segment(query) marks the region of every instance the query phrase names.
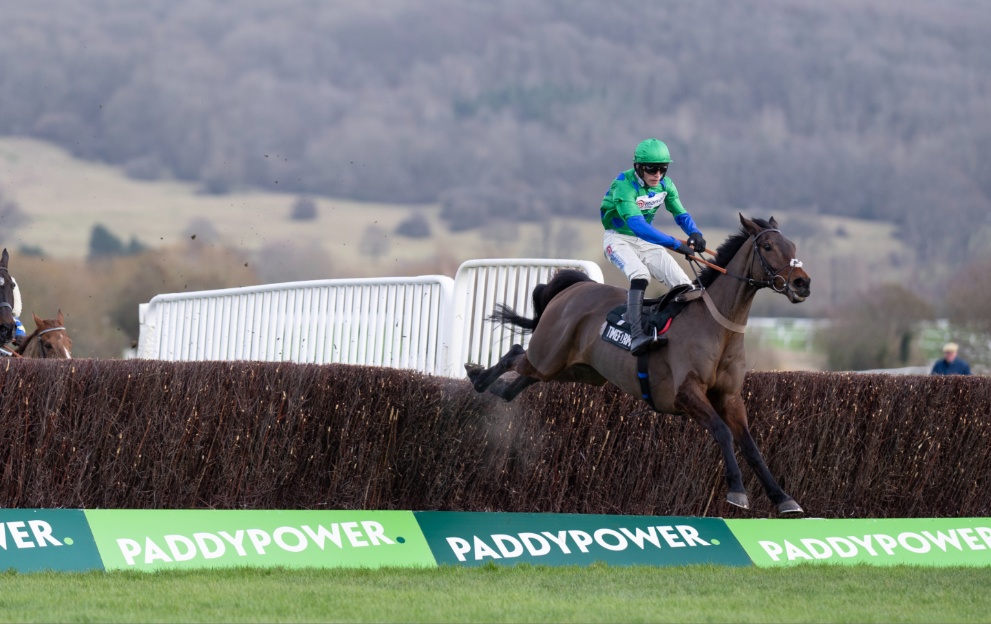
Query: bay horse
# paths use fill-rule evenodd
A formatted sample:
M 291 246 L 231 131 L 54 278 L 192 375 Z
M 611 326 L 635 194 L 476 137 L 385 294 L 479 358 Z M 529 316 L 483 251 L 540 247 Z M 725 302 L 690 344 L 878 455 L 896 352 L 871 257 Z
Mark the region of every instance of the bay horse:
M 646 400 L 658 412 L 691 417 L 710 433 L 722 451 L 728 488 L 727 503 L 748 510 L 749 502 L 733 447 L 734 440 L 780 514 L 803 514 L 802 508 L 778 485 L 751 435 L 742 390 L 746 369 L 743 333 L 756 292 L 767 287 L 798 304 L 810 295 L 810 278 L 795 256 L 796 246 L 782 235 L 775 220 L 748 219 L 740 215 L 741 230 L 718 247 L 715 260 L 697 276 L 703 295 L 686 305 L 667 330 L 668 345 L 648 352 L 643 385 L 638 374 L 638 357 L 600 338 L 608 312 L 627 301 L 627 290 L 595 282 L 579 271 L 560 270 L 546 285 L 537 285 L 532 294 L 535 316 L 527 319 L 502 304 L 491 318 L 533 332 L 527 349 L 516 343 L 495 365 L 487 369 L 473 363 L 464 366 L 476 392 L 490 391 L 508 402 L 533 383 L 556 381 L 601 385 L 609 381 L 628 394 Z M 499 380 L 502 374 L 512 371 L 519 375 L 510 381 Z
M 0 255 L 0 346 L 8 344 L 13 339 L 16 328 L 13 307 L 15 303 L 15 284 L 8 271 L 9 255 L 5 247 Z
M 64 325 L 64 317 L 60 308 L 55 319 L 42 319 L 37 314 L 32 313 L 36 328 L 34 332 L 26 337 L 16 352 L 23 357 L 61 359 L 71 359 L 72 342 Z

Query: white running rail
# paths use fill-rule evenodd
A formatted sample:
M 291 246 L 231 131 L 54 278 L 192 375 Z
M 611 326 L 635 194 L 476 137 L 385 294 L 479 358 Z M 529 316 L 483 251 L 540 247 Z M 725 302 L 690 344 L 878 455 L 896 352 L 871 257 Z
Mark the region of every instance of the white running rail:
M 528 345 L 530 334 L 524 334 L 517 328 L 498 325 L 487 320 L 498 304 L 506 304 L 519 314 L 529 318 L 534 314 L 531 292 L 539 283 L 547 283 L 556 271 L 563 269 L 573 269 L 583 272 L 598 283 L 603 281 L 601 269 L 593 262 L 577 260 L 547 259 L 482 259 L 468 261 L 460 266 L 455 278 L 453 310 L 455 316 L 451 347 L 452 360 L 448 375 L 454 377 L 464 374 L 463 364 L 468 362 L 491 366 L 516 343 Z
M 520 259 L 494 259 L 466 261 L 453 279 L 436 275 L 405 278 L 344 279 L 304 281 L 239 288 L 159 295 L 140 307 L 140 332 L 137 357 L 166 360 L 250 360 L 313 363 L 343 363 L 409 369 L 431 374 L 462 377 L 466 361 L 491 365 L 515 342 L 526 344 L 527 336 L 487 321 L 498 303 L 505 303 L 524 316 L 532 316 L 531 290 L 539 283 L 546 283 L 556 270 L 567 268 L 582 271 L 595 281 L 603 282 L 601 270 L 594 262 L 570 260 Z

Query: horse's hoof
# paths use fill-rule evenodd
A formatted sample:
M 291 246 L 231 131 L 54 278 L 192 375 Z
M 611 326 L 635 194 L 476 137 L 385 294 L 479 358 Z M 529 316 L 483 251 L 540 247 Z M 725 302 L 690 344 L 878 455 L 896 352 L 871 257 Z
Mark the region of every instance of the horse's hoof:
M 738 492 L 729 492 L 726 499 L 728 503 L 737 507 L 744 509 L 749 509 L 749 501 L 746 493 Z
M 476 379 L 483 369 L 483 368 L 480 364 L 465 363 L 464 366 L 467 375 L 470 380 L 473 381 Z
M 791 516 L 804 514 L 804 511 L 794 500 L 790 499 L 783 502 L 778 505 L 778 510 L 779 514 Z

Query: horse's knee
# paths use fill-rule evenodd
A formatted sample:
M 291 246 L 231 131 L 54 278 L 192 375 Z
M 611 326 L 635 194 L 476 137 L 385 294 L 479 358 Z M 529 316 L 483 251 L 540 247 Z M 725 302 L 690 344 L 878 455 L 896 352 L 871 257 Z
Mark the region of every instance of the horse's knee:
M 512 366 L 516 359 L 525 353 L 525 349 L 519 344 L 514 344 L 508 352 L 500 358 L 500 364 L 508 369 L 508 368 Z

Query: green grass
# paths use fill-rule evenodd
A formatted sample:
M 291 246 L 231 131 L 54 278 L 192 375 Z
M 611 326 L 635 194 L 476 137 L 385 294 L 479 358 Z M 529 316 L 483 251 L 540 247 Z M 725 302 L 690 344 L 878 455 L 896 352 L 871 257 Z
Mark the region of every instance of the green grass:
M 523 565 L 511 568 L 491 566 L 478 569 L 445 567 L 438 570 L 321 570 L 247 569 L 216 571 L 15 574 L 0 576 L 0 612 L 4 621 L 113 622 L 335 621 L 386 622 L 787 622 L 986 622 L 991 611 L 987 569 L 964 568 L 803 566 L 776 569 L 736 568 L 702 566 L 671 568 L 628 567 L 548 568 Z

